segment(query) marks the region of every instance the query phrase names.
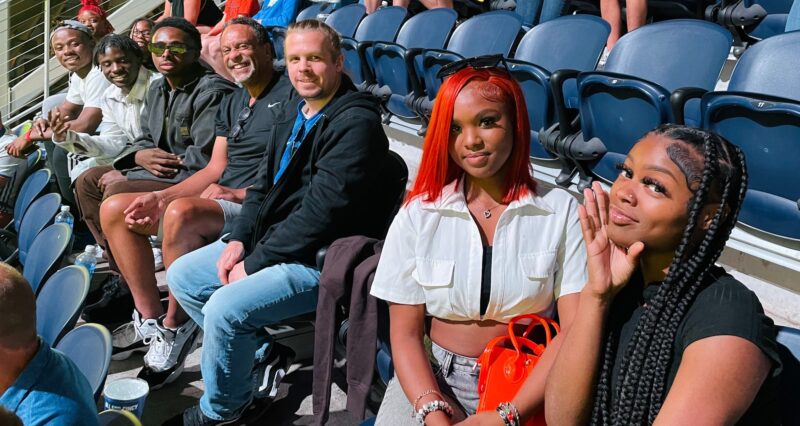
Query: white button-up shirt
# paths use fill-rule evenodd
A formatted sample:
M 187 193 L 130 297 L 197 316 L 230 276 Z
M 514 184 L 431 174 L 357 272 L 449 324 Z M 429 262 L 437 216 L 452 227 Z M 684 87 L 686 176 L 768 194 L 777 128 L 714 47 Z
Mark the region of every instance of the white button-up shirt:
M 91 167 L 111 164 L 116 157 L 129 144 L 141 134 L 141 124 L 140 119 L 144 104 L 145 96 L 153 79 L 160 77 L 160 74 L 155 74 L 141 66 L 135 83 L 129 93 L 125 94 L 122 89 L 114 85 L 107 87 L 101 100 L 102 122 L 98 127 L 100 135 L 92 135 L 68 130 L 64 143 L 55 143 L 68 151 L 90 158 L 83 159 L 70 170 L 70 176 L 73 181 L 85 171 Z
M 555 300 L 559 297 L 581 291 L 586 281 L 586 255 L 577 210 L 578 201 L 564 190 L 539 188 L 537 195 L 527 195 L 509 204 L 498 220 L 493 242 L 491 265 L 491 292 L 485 315 L 480 317 L 480 304 L 483 245 L 478 227 L 469 213 L 460 182 L 453 182 L 445 187 L 439 199 L 432 202 L 423 202 L 419 196 L 401 209 L 390 227 L 371 289 L 371 294 L 386 301 L 403 304 L 425 304 L 428 314 L 438 318 L 457 321 L 490 320 L 505 322 L 520 314 L 536 313 L 552 317 Z

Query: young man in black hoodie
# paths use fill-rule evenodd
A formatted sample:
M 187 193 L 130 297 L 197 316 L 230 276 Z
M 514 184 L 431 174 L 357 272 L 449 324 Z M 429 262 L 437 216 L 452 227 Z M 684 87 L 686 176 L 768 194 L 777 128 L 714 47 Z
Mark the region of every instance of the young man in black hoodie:
M 258 415 L 267 404 L 261 403 L 276 395 L 278 383 L 291 362 L 291 350 L 275 345 L 264 331 L 264 326 L 316 310 L 319 271 L 314 267 L 316 251 L 338 238 L 351 235 L 379 236 L 384 229 L 390 207 L 377 202 L 382 168 L 388 152 L 388 141 L 382 128 L 377 100 L 372 96 L 357 92 L 350 79 L 342 73 L 343 63 L 337 33 L 322 22 L 311 20 L 293 24 L 288 28 L 285 46 L 287 71 L 292 84 L 302 99 L 295 114 L 288 114 L 285 122 L 277 123 L 255 183 L 246 193 L 241 215 L 237 218 L 232 232 L 221 240 L 177 259 L 168 270 L 168 281 L 174 296 L 186 311 L 205 330 L 201 367 L 206 389 L 199 406 L 192 407 L 183 414 L 183 424 L 215 424 Z

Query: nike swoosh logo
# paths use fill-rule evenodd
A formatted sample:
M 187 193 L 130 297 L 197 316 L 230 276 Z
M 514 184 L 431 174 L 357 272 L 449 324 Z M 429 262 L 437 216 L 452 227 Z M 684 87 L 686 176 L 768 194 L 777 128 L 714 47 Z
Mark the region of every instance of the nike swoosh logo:
M 268 104 L 268 108 L 271 108 L 275 106 L 280 104 L 282 102 L 275 102 L 277 103 Z

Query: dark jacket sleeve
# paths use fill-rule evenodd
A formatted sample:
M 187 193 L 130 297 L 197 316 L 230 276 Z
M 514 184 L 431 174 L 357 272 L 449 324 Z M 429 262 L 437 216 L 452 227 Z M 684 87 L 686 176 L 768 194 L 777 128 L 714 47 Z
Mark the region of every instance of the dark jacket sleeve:
M 259 208 L 264 201 L 269 185 L 269 172 L 268 174 L 269 161 L 262 161 L 255 181 L 251 187 L 247 189 L 241 212 L 236 218 L 231 233 L 222 239 L 225 243 L 233 240 L 242 242 L 244 244 L 247 254 L 253 249 L 250 245 L 255 228 Z
M 232 91 L 232 86 L 226 81 L 222 82 L 220 78 L 212 78 L 208 85 L 204 84 L 198 88 L 200 92 L 193 102 L 193 114 L 190 132 L 193 144 L 186 147 L 183 162 L 190 172 L 195 172 L 203 168 L 208 164 L 214 145 L 216 130 L 216 119 L 217 111 L 224 97 Z
M 330 123 L 317 137 L 325 142 L 313 167 L 316 171 L 298 208 L 284 220 L 274 226 L 274 231 L 263 238 L 245 259 L 245 270 L 249 274 L 282 262 L 292 262 L 305 258 L 313 258 L 315 252 L 341 231 L 336 229 L 337 224 L 346 223 L 356 214 L 354 205 L 368 197 L 371 181 L 388 149 L 388 141 L 381 125 L 380 118 L 376 111 L 360 107 L 354 107 L 335 117 L 336 123 Z

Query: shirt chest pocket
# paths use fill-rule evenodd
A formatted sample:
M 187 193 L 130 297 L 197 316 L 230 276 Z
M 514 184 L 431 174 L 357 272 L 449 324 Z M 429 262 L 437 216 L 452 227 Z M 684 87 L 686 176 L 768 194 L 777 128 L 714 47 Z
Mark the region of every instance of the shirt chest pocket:
M 191 118 L 189 114 L 181 113 L 175 113 L 172 120 L 171 126 L 177 140 L 180 140 L 190 138 Z
M 445 260 L 416 257 L 416 268 L 412 274 L 413 278 L 417 281 L 419 285 L 427 289 L 441 288 L 446 287 L 452 287 L 453 283 L 453 274 L 455 261 L 451 260 Z
M 551 250 L 535 253 L 521 254 L 519 257 L 519 262 L 524 282 L 529 285 L 533 286 L 532 291 L 537 291 L 541 290 L 545 283 L 552 282 L 551 278 L 555 272 L 556 266 L 557 250 Z

